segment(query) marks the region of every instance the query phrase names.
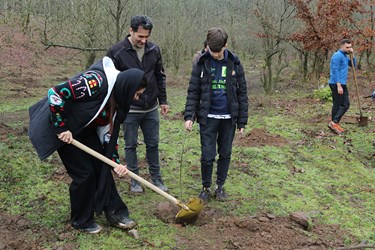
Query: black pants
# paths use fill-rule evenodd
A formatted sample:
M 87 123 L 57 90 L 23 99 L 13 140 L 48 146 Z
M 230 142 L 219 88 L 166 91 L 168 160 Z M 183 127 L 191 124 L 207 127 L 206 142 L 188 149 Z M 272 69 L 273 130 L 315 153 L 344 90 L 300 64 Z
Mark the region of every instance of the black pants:
M 127 207 L 119 195 L 111 172 L 111 167 L 105 164 L 76 147 L 72 145 L 66 145 L 58 150 L 59 155 L 66 169 L 72 180 L 69 190 L 70 194 L 71 212 L 71 223 L 77 225 L 89 225 L 94 222 L 94 214 L 95 210 L 99 214 L 104 210 L 116 211 L 117 214 L 122 214 L 128 216 L 128 211 Z M 103 148 L 98 136 L 95 128 L 85 128 L 81 134 L 75 137 L 77 140 L 101 154 L 103 154 Z
M 216 142 L 218 147 L 217 151 L 219 155 L 217 163 L 217 177 L 216 184 L 219 186 L 223 186 L 226 180 L 231 158 L 232 148 L 232 143 L 234 138 L 235 130 L 236 125 L 232 125 L 231 119 L 217 119 L 207 118 L 207 124 L 205 125 L 200 124 L 201 156 L 201 165 L 202 183 L 203 187 L 210 187 L 212 182 L 213 164 L 215 160 L 216 152 Z
M 342 117 L 350 107 L 349 97 L 348 90 L 346 85 L 341 85 L 343 89 L 343 94 L 338 94 L 337 85 L 335 84 L 329 84 L 330 87 L 332 92 L 333 104 L 332 109 L 331 118 L 334 123 L 339 123 Z

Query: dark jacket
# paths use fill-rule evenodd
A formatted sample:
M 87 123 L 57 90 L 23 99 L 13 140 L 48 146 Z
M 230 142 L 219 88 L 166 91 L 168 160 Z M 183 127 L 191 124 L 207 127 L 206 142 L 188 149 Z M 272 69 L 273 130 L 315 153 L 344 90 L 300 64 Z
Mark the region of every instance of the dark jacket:
M 148 85 L 145 91 L 141 96 L 138 101 L 133 101 L 131 109 L 135 109 L 146 110 L 154 107 L 157 105 L 157 101 L 161 104 L 167 104 L 166 83 L 166 76 L 164 72 L 160 50 L 156 44 L 148 41 L 145 45 L 145 50 L 142 62 L 139 61 L 137 53 L 133 48 L 128 38 L 131 35 L 127 35 L 124 40 L 111 47 L 107 53 L 108 57 L 112 58 L 116 68 L 120 71 L 123 71 L 132 68 L 137 68 L 144 71 L 148 82 Z
M 54 126 L 53 128 L 50 118 L 50 106 L 47 97 L 46 97 L 41 100 L 29 108 L 29 112 L 30 120 L 28 133 L 29 137 L 41 160 L 45 159 L 49 156 L 56 150 L 66 144 L 57 138 L 56 134 L 63 131 L 58 131 Z M 69 112 L 72 107 L 68 102 L 66 106 L 66 111 L 68 115 L 68 126 L 67 126 L 74 136 L 80 133 L 85 127 L 97 114 L 108 92 L 107 85 L 108 87 L 106 72 L 103 68 L 102 59 L 89 68 L 101 74 L 103 81 L 103 88 L 101 89 L 101 93 L 96 94 L 90 101 L 82 102 L 74 102 L 74 112 Z M 118 74 L 118 71 L 114 69 L 114 65 L 112 64 L 113 70 L 112 68 L 113 74 Z M 76 77 L 83 73 L 79 73 Z M 113 82 L 115 76 L 111 81 Z M 111 61 L 108 57 L 107 60 Z
M 212 81 L 210 61 L 212 57 L 208 51 L 202 55 L 197 63 L 193 67 L 188 89 L 188 94 L 185 107 L 184 118 L 186 120 L 190 120 L 194 121 L 195 119 L 202 124 L 206 124 L 207 116 L 209 113 L 211 103 Z M 228 51 L 227 74 L 226 79 L 228 103 L 232 122 L 233 124 L 237 124 L 237 128 L 244 128 L 247 123 L 248 115 L 248 107 L 247 86 L 245 77 L 243 67 L 238 57 L 234 54 Z

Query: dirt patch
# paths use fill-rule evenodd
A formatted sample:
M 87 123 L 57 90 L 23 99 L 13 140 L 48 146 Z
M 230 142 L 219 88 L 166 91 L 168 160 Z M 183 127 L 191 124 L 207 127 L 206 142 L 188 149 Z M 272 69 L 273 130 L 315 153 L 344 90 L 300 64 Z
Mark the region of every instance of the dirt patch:
M 263 129 L 255 128 L 245 135 L 236 137 L 234 141 L 234 145 L 244 147 L 257 147 L 270 145 L 268 146 L 282 146 L 289 143 L 289 141 L 279 135 L 271 134 L 266 131 Z
M 0 139 L 3 143 L 4 142 L 8 141 L 8 137 L 11 133 L 12 134 L 16 136 L 26 135 L 28 131 L 27 127 L 17 128 L 16 129 L 9 126 L 4 123 L 1 122 L 0 125 Z
M 11 128 L 3 123 L 0 123 L 0 140 L 2 141 L 6 140 L 7 137 L 11 130 Z
M 168 201 L 158 203 L 154 211 L 154 215 L 160 220 L 166 223 L 172 223 L 184 226 L 189 225 L 201 226 L 210 223 L 215 220 L 219 219 L 222 215 L 222 212 L 216 209 L 207 207 L 201 211 L 199 215 L 194 218 L 190 220 L 183 219 L 183 220 L 176 219 L 175 217 L 180 210 L 180 207 Z
M 322 225 L 311 216 L 310 218 L 311 222 L 308 227 L 307 221 L 297 221 L 294 216 L 284 217 L 278 217 L 271 214 L 260 214 L 256 216 L 241 217 L 224 215 L 221 211 L 214 208 L 205 207 L 196 219 L 189 224 L 195 226 L 195 230 L 184 230 L 184 225 L 175 224 L 182 229 L 176 235 L 178 249 L 283 249 L 308 249 L 313 250 L 334 248 L 344 246 L 345 241 L 349 239 L 355 240 L 348 232 L 340 229 L 337 225 Z M 181 208 L 169 202 L 162 202 L 157 205 L 154 214 L 157 218 L 166 223 L 176 223 L 175 216 Z
M 308 124 L 314 124 L 323 123 L 323 122 L 328 124 L 328 123 L 330 120 L 331 119 L 329 115 L 328 117 L 327 114 L 323 114 L 319 113 L 321 114 L 317 114 L 312 117 L 308 119 L 305 119 L 304 122 Z
M 165 118 L 163 119 L 172 120 L 178 120 L 183 121 L 184 119 L 184 111 L 179 111 L 181 112 L 174 113 L 170 113 L 162 118 Z
M 0 250 L 11 250 L 15 249 L 30 250 L 39 250 L 46 249 L 45 246 L 46 244 L 54 246 L 52 249 L 67 250 L 71 250 L 76 248 L 75 244 L 68 242 L 67 243 L 64 241 L 72 241 L 75 237 L 72 233 L 68 232 L 60 232 L 60 233 L 48 230 L 45 228 L 37 226 L 31 224 L 31 222 L 21 215 L 16 216 L 7 214 L 3 212 L 0 212 Z
M 21 216 L 10 216 L 4 213 L 0 213 L 0 249 L 8 250 L 9 249 L 43 249 L 40 244 L 35 241 L 28 241 L 28 235 L 25 231 L 30 229 L 30 223 L 25 219 Z
M 269 217 L 262 215 L 251 217 L 244 218 L 232 216 L 221 217 L 203 226 L 198 230 L 193 230 L 188 233 L 188 237 L 180 235 L 177 236 L 178 246 L 190 246 L 187 248 L 181 247 L 181 249 L 256 249 L 262 250 L 265 249 L 314 249 L 316 250 L 344 246 L 345 239 L 350 236 L 336 226 L 322 225 L 317 225 L 310 231 L 306 231 L 296 222 L 287 217 Z
M 3 81 L 12 84 L 11 87 L 17 86 L 17 91 L 8 98 L 21 97 L 39 96 L 39 93 L 33 93 L 36 89 L 40 88 L 41 82 L 49 78 L 55 79 L 53 83 L 47 85 L 54 85 L 58 83 L 60 79 L 66 79 L 71 76 L 70 69 L 79 67 L 82 63 L 80 59 L 76 57 L 76 52 L 72 50 L 61 48 L 46 49 L 38 38 L 24 33 L 14 27 L 18 25 L 15 22 L 12 26 L 8 25 L 0 25 L 0 49 L 2 65 L 2 69 L 0 72 L 0 77 Z M 28 90 L 23 93 L 24 87 Z M 73 60 L 65 60 L 70 57 Z M 46 89 L 43 90 L 46 94 Z
M 70 185 L 71 182 L 71 178 L 68 174 L 64 166 L 63 165 L 59 165 L 61 166 L 51 175 L 50 179 L 57 182 L 62 182 Z
M 341 229 L 336 225 L 323 225 L 312 218 L 312 227 L 307 227 L 303 224 L 289 217 L 278 217 L 271 214 L 260 214 L 256 216 L 241 217 L 224 215 L 220 210 L 214 208 L 206 207 L 204 209 L 195 221 L 188 227 L 194 227 L 194 230 L 186 230 L 185 225 L 175 223 L 174 217 L 181 208 L 169 202 L 162 202 L 157 205 L 154 213 L 156 217 L 166 223 L 178 227 L 178 231 L 176 236 L 177 244 L 177 249 L 285 249 L 316 250 L 343 247 L 346 240 L 355 240 L 349 233 Z M 66 250 L 75 249 L 76 245 L 72 243 L 76 236 L 68 225 L 64 231 L 60 232 L 51 231 L 41 227 L 33 225 L 23 215 L 15 216 L 4 213 L 0 213 L 0 249 L 4 250 L 17 249 L 37 250 L 44 249 L 46 245 L 50 245 L 53 249 Z

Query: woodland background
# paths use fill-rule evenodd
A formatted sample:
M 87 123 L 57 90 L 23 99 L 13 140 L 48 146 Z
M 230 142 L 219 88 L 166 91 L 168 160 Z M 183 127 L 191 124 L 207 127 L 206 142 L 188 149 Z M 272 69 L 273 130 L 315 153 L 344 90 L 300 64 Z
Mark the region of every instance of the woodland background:
M 338 42 L 343 38 L 351 38 L 354 42 L 354 48 L 359 60 L 359 67 L 365 65 L 368 72 L 374 71 L 375 16 L 374 18 L 375 0 L 237 0 L 233 1 L 221 0 L 199 0 L 187 1 L 165 0 L 156 1 L 148 0 L 73 0 L 66 1 L 50 0 L 2 0 L 0 7 L 5 22 L 12 22 L 11 17 L 18 14 L 23 20 L 23 32 L 30 34 L 31 22 L 37 22 L 41 42 L 48 48 L 58 46 L 72 48 L 85 55 L 84 67 L 88 67 L 98 58 L 104 55 L 110 46 L 123 39 L 129 31 L 130 16 L 137 14 L 144 14 L 153 18 L 154 26 L 151 38 L 161 47 L 165 67 L 172 69 L 177 75 L 184 62 L 189 61 L 197 50 L 202 49 L 207 29 L 216 26 L 222 26 L 229 34 L 228 48 L 238 54 L 243 61 L 256 60 L 261 62 L 261 80 L 264 91 L 268 94 L 272 94 L 278 89 L 278 82 L 283 80 L 283 74 L 290 78 L 300 78 L 299 85 L 312 80 L 318 85 L 326 81 L 330 55 L 339 47 Z

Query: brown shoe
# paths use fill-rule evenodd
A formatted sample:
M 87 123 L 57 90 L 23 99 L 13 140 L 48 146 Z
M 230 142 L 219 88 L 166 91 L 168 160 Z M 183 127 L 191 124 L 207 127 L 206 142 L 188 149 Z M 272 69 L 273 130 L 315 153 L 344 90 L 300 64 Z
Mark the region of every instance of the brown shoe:
M 336 124 L 338 129 L 339 129 L 341 133 L 344 133 L 345 131 L 339 124 L 338 122 L 337 124 Z
M 340 125 L 331 121 L 328 125 L 328 127 L 336 133 L 340 135 L 345 131 L 339 126 Z

